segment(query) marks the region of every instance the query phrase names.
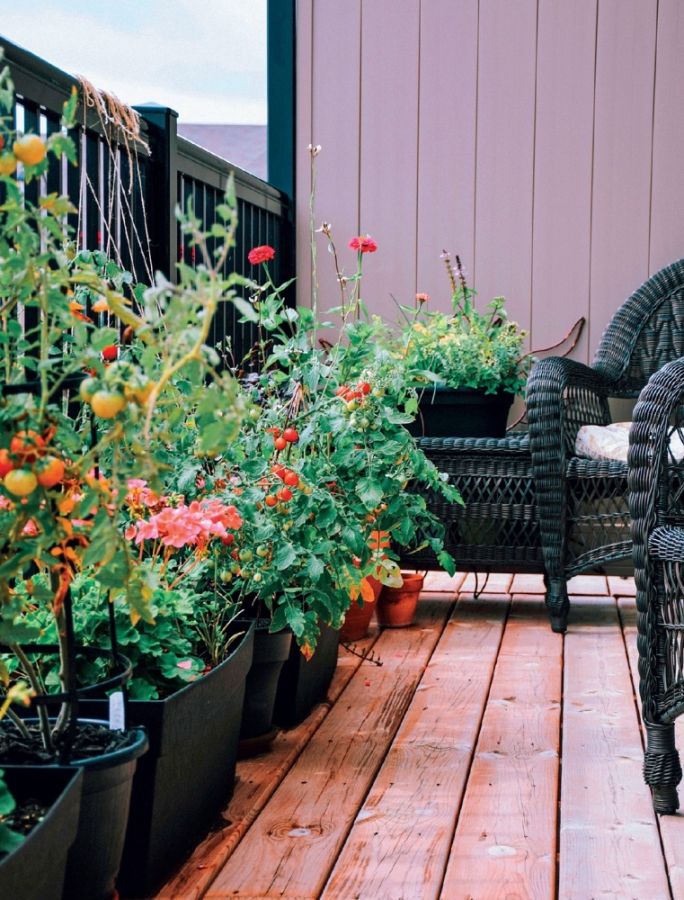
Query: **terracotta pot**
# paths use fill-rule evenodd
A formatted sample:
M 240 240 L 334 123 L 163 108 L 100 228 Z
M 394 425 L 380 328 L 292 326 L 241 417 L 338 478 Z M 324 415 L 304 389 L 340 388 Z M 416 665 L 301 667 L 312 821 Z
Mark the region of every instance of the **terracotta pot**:
M 371 619 L 377 604 L 378 597 L 382 588 L 382 584 L 370 575 L 366 579 L 373 590 L 373 600 L 364 602 L 362 607 L 356 600 L 352 603 L 345 616 L 345 620 L 340 630 L 340 642 L 351 642 L 363 639 L 367 635 Z
M 424 575 L 417 573 L 402 573 L 403 583 L 402 588 L 391 588 L 384 585 L 377 606 L 377 616 L 379 625 L 383 627 L 404 627 L 412 625 L 419 597 L 424 581 Z

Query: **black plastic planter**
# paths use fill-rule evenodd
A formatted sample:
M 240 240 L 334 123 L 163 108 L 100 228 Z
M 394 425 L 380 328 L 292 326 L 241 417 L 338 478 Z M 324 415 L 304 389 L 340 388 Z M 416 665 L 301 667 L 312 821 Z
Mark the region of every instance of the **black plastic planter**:
M 85 770 L 78 833 L 68 857 L 64 894 L 65 900 L 108 900 L 113 896 L 121 860 L 129 813 L 132 784 L 138 758 L 144 754 L 148 745 L 147 737 L 143 729 L 132 729 L 131 744 L 112 753 L 75 762 Z
M 416 420 L 407 427 L 411 434 L 418 437 L 501 437 L 505 435 L 507 419 L 514 395 L 503 391 L 493 394 L 487 394 L 481 391 L 465 389 L 437 388 L 428 387 L 422 393 L 419 405 L 419 414 Z
M 281 672 L 275 704 L 273 719 L 277 724 L 288 727 L 299 723 L 307 716 L 314 706 L 325 698 L 337 664 L 339 640 L 339 631 L 323 624 L 314 655 L 307 661 L 293 640 L 289 657 Z
M 144 725 L 149 735 L 150 747 L 148 754 L 141 760 L 134 779 L 130 815 L 119 879 L 117 885 L 123 896 L 139 897 L 149 895 L 193 846 L 228 800 L 234 784 L 235 768 L 246 677 L 251 663 L 254 637 L 252 623 L 246 623 L 247 631 L 226 660 L 206 675 L 163 700 L 128 701 L 128 718 L 131 724 Z
M 283 666 L 289 656 L 292 639 L 291 631 L 282 631 L 272 634 L 268 632 L 268 623 L 259 620 L 256 626 L 252 666 L 247 677 L 243 715 L 240 735 L 241 739 L 258 738 L 268 733 L 272 729 L 274 707 L 280 674 Z
M 83 769 L 83 777 L 78 832 L 68 855 L 63 897 L 67 900 L 110 900 L 114 893 L 121 860 L 128 819 L 133 778 L 138 758 L 144 754 L 148 745 L 147 736 L 141 728 L 130 729 L 127 744 L 118 750 L 92 757 L 74 760 L 73 765 Z M 27 768 L 19 765 L 1 764 L 8 778 L 11 772 Z M 48 764 L 46 770 L 70 771 L 70 767 Z M 87 723 L 95 720 L 82 718 L 78 722 Z M 107 725 L 106 721 L 99 721 L 95 724 Z
M 75 767 L 58 768 L 37 766 L 26 766 L 5 770 L 5 780 L 10 791 L 19 804 L 31 799 L 50 807 L 44 818 L 31 832 L 19 847 L 0 861 L 0 897 L 15 900 L 61 900 L 63 892 L 67 855 L 77 833 L 83 776 L 82 769 Z

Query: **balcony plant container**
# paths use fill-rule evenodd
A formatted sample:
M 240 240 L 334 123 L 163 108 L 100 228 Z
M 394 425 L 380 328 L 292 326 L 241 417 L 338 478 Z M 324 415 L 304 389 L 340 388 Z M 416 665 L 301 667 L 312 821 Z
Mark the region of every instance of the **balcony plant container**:
M 84 715 L 85 697 L 106 689 L 120 689 L 130 676 L 130 664 L 123 656 L 97 648 L 77 648 L 72 644 L 73 626 L 68 624 L 71 638 L 67 643 L 70 652 L 60 652 L 61 667 L 69 658 L 72 672 L 77 655 L 91 657 L 110 656 L 117 671 L 102 683 L 79 687 L 62 694 L 39 694 L 33 698 L 31 709 L 22 717 L 24 725 L 34 731 L 35 739 L 24 738 L 7 719 L 3 723 L 3 757 L 0 764 L 9 778 L 17 778 L 26 767 L 44 766 L 46 771 L 71 772 L 73 766 L 83 770 L 77 833 L 67 857 L 64 891 L 65 896 L 79 900 L 106 900 L 113 896 L 121 861 L 129 812 L 133 778 L 138 759 L 147 751 L 148 741 L 144 729 L 135 727 L 126 728 L 109 718 L 89 718 Z M 42 748 L 38 736 L 47 723 L 54 733 L 58 717 L 33 719 L 34 712 L 56 708 L 66 717 L 67 725 L 58 746 L 52 754 Z M 52 645 L 26 644 L 22 649 L 25 654 L 58 652 Z M 71 623 L 71 602 L 68 592 L 64 605 L 67 611 L 66 620 Z
M 468 286 L 459 256 L 453 264 L 449 253 L 442 253 L 451 286 L 451 314 L 427 309 L 429 297 L 424 294 L 417 294 L 414 309 L 404 308 L 405 323 L 400 336 L 399 356 L 409 378 L 419 390 L 417 420 L 408 427 L 413 436 L 438 437 L 504 437 L 508 414 L 514 398 L 524 387 L 532 358 L 524 349 L 526 333 L 507 317 L 504 298 L 496 297 L 482 313 L 474 306 L 475 291 Z
M 70 768 L 32 767 L 26 766 L 6 771 L 4 780 L 18 806 L 29 800 L 35 800 L 47 808 L 43 819 L 32 829 L 19 846 L 0 859 L 0 896 L 17 900 L 62 900 L 67 856 L 77 834 L 83 776 L 83 770 L 77 767 Z
M 279 680 L 284 665 L 289 658 L 292 642 L 292 632 L 288 629 L 283 629 L 274 633 L 270 631 L 271 620 L 267 618 L 258 618 L 251 623 L 254 630 L 254 647 L 252 663 L 247 675 L 240 733 L 240 745 L 239 752 L 241 756 L 249 756 L 267 749 L 275 735 L 274 724 L 274 712 Z
M 384 586 L 378 599 L 377 610 L 378 624 L 382 627 L 407 627 L 413 623 L 418 602 L 424 582 L 424 573 L 401 572 L 402 582 L 401 587 L 394 587 Z
M 340 630 L 327 625 L 322 625 L 318 641 L 312 656 L 308 660 L 302 653 L 295 642 L 292 643 L 289 656 L 282 669 L 279 680 L 275 703 L 273 719 L 276 724 L 286 727 L 291 727 L 302 721 L 311 711 L 315 705 L 325 699 L 337 665 Z
M 156 700 L 129 700 L 127 706 L 128 722 L 146 728 L 151 749 L 138 766 L 133 783 L 130 814 L 117 886 L 124 896 L 146 896 L 153 891 L 208 827 L 229 798 L 233 788 L 247 673 L 251 667 L 254 639 L 254 623 L 245 623 L 244 633 L 227 658 L 211 671 L 165 698 Z M 103 702 L 93 701 L 89 707 L 101 712 Z

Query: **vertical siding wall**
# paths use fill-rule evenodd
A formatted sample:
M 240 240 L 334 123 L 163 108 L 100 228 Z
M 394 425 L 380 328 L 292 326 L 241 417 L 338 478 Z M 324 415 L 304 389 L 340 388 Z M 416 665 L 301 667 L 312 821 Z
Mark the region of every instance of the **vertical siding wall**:
M 371 309 L 396 319 L 393 299 L 410 304 L 416 291 L 428 291 L 437 307 L 448 308 L 448 286 L 439 254 L 443 247 L 460 254 L 482 303 L 498 294 L 506 295 L 511 315 L 529 329 L 533 348 L 558 341 L 581 314 L 590 321 L 575 356 L 591 360 L 604 326 L 622 300 L 651 273 L 684 253 L 684 2 L 676 0 L 299 0 L 297 14 L 297 209 L 299 301 L 310 302 L 309 201 L 311 171 L 307 145 L 318 144 L 315 222 L 330 221 L 346 268 L 351 273 L 355 260 L 345 244 L 353 234 L 370 232 L 381 249 L 366 259 L 363 296 Z M 338 303 L 331 259 L 319 234 L 317 241 L 321 309 Z

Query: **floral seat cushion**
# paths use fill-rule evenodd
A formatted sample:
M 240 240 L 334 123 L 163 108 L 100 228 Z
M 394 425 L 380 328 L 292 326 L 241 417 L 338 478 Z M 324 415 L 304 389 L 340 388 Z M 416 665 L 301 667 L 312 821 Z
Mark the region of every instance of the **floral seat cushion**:
M 596 460 L 612 460 L 626 462 L 629 445 L 629 432 L 632 422 L 617 422 L 606 426 L 588 425 L 582 426 L 577 433 L 575 445 L 575 451 L 578 456 Z M 674 432 L 671 436 L 669 448 L 673 459 L 678 462 L 684 459 L 684 443 L 678 433 Z

